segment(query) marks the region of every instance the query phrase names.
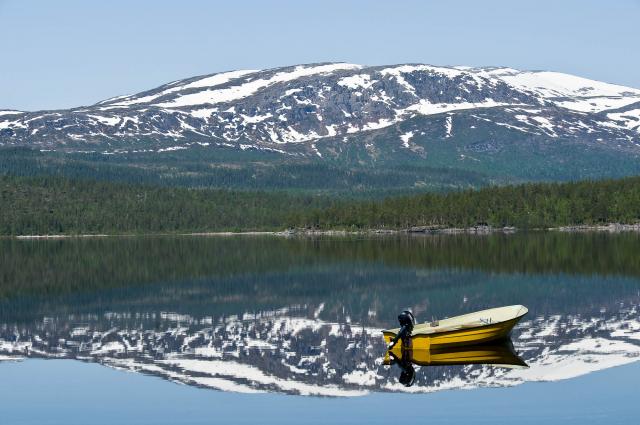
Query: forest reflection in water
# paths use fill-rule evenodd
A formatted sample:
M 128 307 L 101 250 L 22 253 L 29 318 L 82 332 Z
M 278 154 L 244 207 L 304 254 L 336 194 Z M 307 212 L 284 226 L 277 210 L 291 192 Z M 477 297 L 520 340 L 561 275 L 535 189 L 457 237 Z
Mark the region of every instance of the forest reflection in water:
M 384 344 L 379 330 L 394 325 L 397 313 L 408 306 L 424 321 L 502 305 L 525 304 L 531 312 L 513 332 L 514 349 L 531 368 L 523 369 L 467 365 L 432 365 L 419 370 L 410 391 L 431 391 L 438 388 L 513 385 L 529 380 L 550 380 L 568 378 L 613 365 L 636 361 L 640 355 L 640 322 L 637 315 L 640 298 L 640 237 L 636 234 L 570 234 L 546 232 L 508 235 L 340 238 L 229 237 L 225 238 L 159 237 L 50 240 L 0 240 L 0 356 L 74 358 L 155 375 L 194 385 L 233 391 L 269 391 L 317 395 L 354 395 L 372 391 L 406 391 L 397 378 L 397 370 L 384 365 Z

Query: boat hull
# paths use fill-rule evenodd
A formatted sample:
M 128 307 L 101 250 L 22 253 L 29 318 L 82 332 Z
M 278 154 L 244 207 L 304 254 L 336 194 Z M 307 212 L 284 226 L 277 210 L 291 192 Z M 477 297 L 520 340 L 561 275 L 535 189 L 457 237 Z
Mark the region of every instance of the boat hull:
M 510 320 L 485 325 L 430 334 L 417 334 L 412 336 L 409 340 L 397 345 L 394 349 L 401 349 L 400 345 L 404 345 L 404 349 L 425 350 L 429 350 L 433 348 L 462 346 L 469 345 L 482 344 L 506 339 L 515 325 L 520 321 L 521 317 L 517 317 Z M 390 331 L 383 331 L 385 341 L 388 345 L 396 334 Z

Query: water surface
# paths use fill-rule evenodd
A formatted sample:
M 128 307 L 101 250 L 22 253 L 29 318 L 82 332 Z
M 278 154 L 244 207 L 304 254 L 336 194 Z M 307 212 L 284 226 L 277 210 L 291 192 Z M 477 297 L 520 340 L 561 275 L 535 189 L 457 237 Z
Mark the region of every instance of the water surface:
M 22 372 L 25 383 L 33 378 L 33 358 L 68 359 L 142 373 L 141 377 L 160 392 L 162 380 L 181 382 L 209 394 L 213 388 L 231 393 L 277 393 L 316 396 L 398 397 L 409 391 L 427 399 L 443 389 L 506 387 L 509 392 L 526 382 L 551 381 L 551 388 L 561 388 L 559 382 L 640 360 L 640 321 L 637 313 L 640 300 L 640 236 L 636 234 L 599 234 L 524 233 L 509 235 L 340 238 L 220 237 L 211 238 L 169 237 L 0 241 L 0 359 L 22 359 L 22 363 L 0 364 L 18 378 Z M 515 351 L 530 367 L 508 368 L 478 365 L 417 367 L 416 383 L 409 388 L 398 383 L 399 368 L 382 365 L 384 346 L 379 329 L 394 326 L 397 312 L 410 307 L 422 321 L 445 317 L 508 304 L 525 304 L 531 311 L 511 335 Z M 43 362 L 37 367 L 59 369 L 60 362 Z M 78 367 L 65 366 L 68 375 L 80 373 Z M 279 402 L 298 406 L 299 397 Z M 98 395 L 112 390 L 96 386 Z

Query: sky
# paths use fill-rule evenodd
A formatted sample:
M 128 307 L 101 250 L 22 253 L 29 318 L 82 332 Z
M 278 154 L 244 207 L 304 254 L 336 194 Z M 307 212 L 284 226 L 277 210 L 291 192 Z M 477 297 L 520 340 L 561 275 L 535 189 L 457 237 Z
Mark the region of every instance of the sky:
M 437 65 L 506 66 L 522 69 L 559 71 L 613 83 L 640 88 L 640 0 L 597 1 L 593 0 L 462 1 L 390 0 L 282 0 L 172 1 L 0 0 L 0 109 L 34 110 L 64 108 L 91 104 L 110 97 L 143 91 L 177 79 L 236 69 L 259 69 L 314 62 L 342 61 L 367 65 L 422 63 Z

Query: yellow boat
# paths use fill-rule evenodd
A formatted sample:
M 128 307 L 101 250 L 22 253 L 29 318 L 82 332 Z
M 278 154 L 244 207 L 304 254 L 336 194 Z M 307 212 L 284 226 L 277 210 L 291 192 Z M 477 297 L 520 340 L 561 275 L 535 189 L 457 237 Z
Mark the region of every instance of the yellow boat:
M 400 338 L 405 349 L 424 350 L 441 347 L 470 345 L 479 344 L 505 339 L 521 318 L 528 312 L 527 308 L 521 305 L 514 305 L 480 311 L 437 321 L 414 325 L 408 322 L 414 321 L 412 313 L 404 312 L 398 317 L 404 327 L 394 329 L 384 330 L 383 334 L 386 342 L 391 348 L 398 348 L 394 341 L 400 332 Z M 406 318 L 407 313 L 412 319 Z

